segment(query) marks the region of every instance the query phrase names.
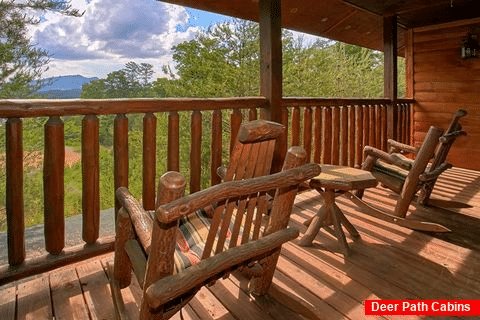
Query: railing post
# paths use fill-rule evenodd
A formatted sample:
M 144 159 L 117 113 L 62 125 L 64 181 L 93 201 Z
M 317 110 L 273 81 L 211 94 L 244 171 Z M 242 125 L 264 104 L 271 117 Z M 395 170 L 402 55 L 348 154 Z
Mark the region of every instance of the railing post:
M 314 157 L 313 159 L 315 163 L 321 163 L 322 143 L 322 109 L 320 105 L 315 106 L 313 117 L 314 119 L 314 138 L 313 136 L 314 144 Z
M 168 132 L 167 169 L 169 171 L 175 171 L 180 172 L 179 157 L 179 114 L 175 111 L 171 111 L 168 116 Z
M 304 108 L 304 120 L 303 124 L 304 128 L 303 135 L 303 148 L 305 149 L 307 156 L 307 162 L 310 162 L 311 158 L 312 140 L 312 111 L 311 107 L 308 106 Z
M 155 210 L 155 188 L 156 166 L 156 137 L 157 117 L 152 113 L 145 113 L 143 120 L 143 206 L 145 210 Z
M 324 164 L 331 164 L 332 148 L 332 111 L 330 107 L 323 107 L 322 126 L 322 151 L 323 149 L 322 162 Z
M 64 126 L 62 120 L 58 117 L 52 117 L 45 123 L 45 141 L 44 164 L 44 216 L 45 222 L 44 226 L 45 232 L 45 240 L 46 250 L 50 253 L 56 255 L 60 253 L 64 247 L 65 231 L 64 208 L 64 169 L 65 157 L 64 134 Z
M 211 155 L 211 185 L 215 185 L 221 182 L 221 179 L 217 173 L 217 169 L 222 165 L 222 114 L 221 110 L 214 110 L 212 114 L 212 120 Z M 255 111 L 254 109 L 250 109 L 249 115 L 252 116 L 253 114 L 252 110 Z
M 99 188 L 99 119 L 94 115 L 86 115 L 82 122 L 82 179 L 83 183 L 82 192 L 82 202 L 83 220 L 82 239 L 88 244 L 92 244 L 96 242 L 99 236 L 99 221 L 100 211 Z
M 128 118 L 123 114 L 118 114 L 114 121 L 114 185 L 116 191 L 120 186 L 128 187 L 128 128 Z M 115 197 L 115 218 L 116 218 L 118 211 L 121 207 L 121 205 Z
M 201 155 L 202 121 L 202 115 L 200 111 L 196 110 L 192 112 L 191 121 L 191 138 L 190 161 L 190 193 L 196 192 L 200 190 L 201 180 Z
M 9 118 L 6 123 L 6 204 L 7 226 L 8 261 L 11 266 L 17 266 L 23 263 L 25 259 L 24 222 L 23 184 L 23 159 L 22 120 L 19 118 Z

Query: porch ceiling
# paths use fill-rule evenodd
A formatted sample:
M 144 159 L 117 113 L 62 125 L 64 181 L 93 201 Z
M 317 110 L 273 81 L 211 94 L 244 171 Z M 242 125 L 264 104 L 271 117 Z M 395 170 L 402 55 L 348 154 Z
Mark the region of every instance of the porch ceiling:
M 383 51 L 383 15 L 397 14 L 399 23 L 398 34 L 398 51 L 402 56 L 404 45 L 404 31 L 408 28 L 428 25 L 476 17 L 480 17 L 480 11 L 475 8 L 477 0 L 330 0 L 305 0 L 301 1 L 295 0 L 282 0 L 282 26 L 289 29 L 320 36 L 377 50 Z M 198 9 L 254 21 L 258 21 L 258 0 L 244 0 L 240 1 L 224 0 L 164 0 L 167 2 Z

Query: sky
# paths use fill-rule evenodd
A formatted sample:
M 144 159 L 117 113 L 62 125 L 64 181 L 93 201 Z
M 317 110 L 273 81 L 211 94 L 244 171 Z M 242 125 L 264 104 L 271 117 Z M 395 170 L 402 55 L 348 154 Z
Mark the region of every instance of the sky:
M 132 61 L 139 63 L 149 63 L 154 66 L 155 78 L 163 76 L 161 69 L 164 64 L 172 64 L 171 48 L 182 42 L 191 40 L 199 29 L 228 19 L 227 16 L 216 14 L 151 0 L 71 0 L 71 6 L 85 13 L 80 17 L 72 17 L 50 12 L 45 13 L 41 18 L 41 22 L 29 29 L 31 40 L 36 46 L 46 50 L 50 55 L 49 70 L 44 73 L 44 77 L 79 74 L 88 77 L 95 77 L 104 78 L 112 71 L 122 69 L 127 62 Z

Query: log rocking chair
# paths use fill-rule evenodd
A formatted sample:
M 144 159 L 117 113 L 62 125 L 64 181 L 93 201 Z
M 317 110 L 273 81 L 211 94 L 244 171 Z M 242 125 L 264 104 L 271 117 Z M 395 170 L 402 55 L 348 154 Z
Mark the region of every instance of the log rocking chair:
M 298 237 L 298 230 L 287 227 L 299 183 L 320 174 L 320 167 L 315 164 L 305 164 L 307 154 L 299 147 L 293 147 L 288 151 L 281 173 L 269 174 L 276 137 L 283 133 L 283 126 L 270 122 L 260 120 L 241 125 L 226 173 L 227 181 L 184 197 L 185 180 L 178 172 L 168 172 L 160 178 L 157 199 L 157 210 L 147 213 L 124 186 L 115 192 L 122 206 L 118 214 L 114 266 L 109 268 L 113 296 L 118 315 L 124 319 L 126 315 L 120 288 L 130 285 L 132 269 L 143 291 L 140 308 L 139 319 L 166 319 L 171 317 L 187 303 L 202 286 L 210 284 L 236 270 L 240 270 L 251 277 L 250 289 L 253 294 L 260 295 L 266 294 L 271 284 L 282 243 Z M 268 211 L 268 193 L 275 189 L 272 207 Z
M 370 206 L 362 200 L 363 190 L 359 190 L 355 195 L 351 193 L 347 195 L 351 200 L 368 213 L 381 219 L 416 230 L 439 232 L 449 232 L 449 229 L 436 223 L 426 222 L 406 218 L 410 203 L 416 199 L 419 204 L 427 206 L 435 183 L 441 173 L 453 166 L 445 161 L 449 150 L 457 137 L 465 134 L 458 120 L 467 113 L 460 109 L 454 114 L 451 124 L 445 132 L 439 128 L 431 126 L 421 146 L 417 148 L 397 142 L 393 140 L 388 140 L 389 152 L 385 152 L 369 146 L 364 147 L 365 159 L 361 168 L 371 172 L 380 183 L 398 195 L 396 206 L 391 214 Z M 404 157 L 407 152 L 415 155 L 414 159 Z

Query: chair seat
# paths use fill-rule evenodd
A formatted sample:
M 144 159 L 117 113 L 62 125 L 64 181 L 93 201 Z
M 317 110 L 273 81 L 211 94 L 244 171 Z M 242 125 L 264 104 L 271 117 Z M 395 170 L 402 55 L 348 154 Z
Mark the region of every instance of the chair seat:
M 375 177 L 385 185 L 391 189 L 398 193 L 401 191 L 408 173 L 408 171 L 402 169 L 397 166 L 389 164 L 385 162 L 377 160 L 374 165 L 371 172 L 374 177 Z
M 174 273 L 177 273 L 187 268 L 200 262 L 211 225 L 211 219 L 205 210 L 198 210 L 193 213 L 181 219 L 179 223 L 179 232 L 177 233 L 176 248 L 174 256 L 175 268 Z M 234 222 L 238 213 L 236 208 L 234 208 L 223 248 L 223 250 L 227 250 L 230 246 L 234 226 Z M 245 216 L 243 216 L 235 246 L 241 242 L 241 236 L 244 232 Z M 250 228 L 249 239 L 252 239 L 254 232 L 253 228 Z M 263 231 L 266 223 L 264 219 L 262 222 L 261 232 Z M 216 248 L 218 236 L 216 237 L 213 244 L 213 248 Z M 256 212 L 255 209 L 253 220 L 255 220 Z M 246 214 L 242 211 L 242 215 Z
M 174 256 L 175 268 L 175 274 L 191 266 L 200 262 L 208 235 L 211 223 L 211 219 L 209 218 L 204 210 L 198 210 L 193 213 L 181 219 L 179 225 L 179 232 L 177 233 L 176 248 Z

